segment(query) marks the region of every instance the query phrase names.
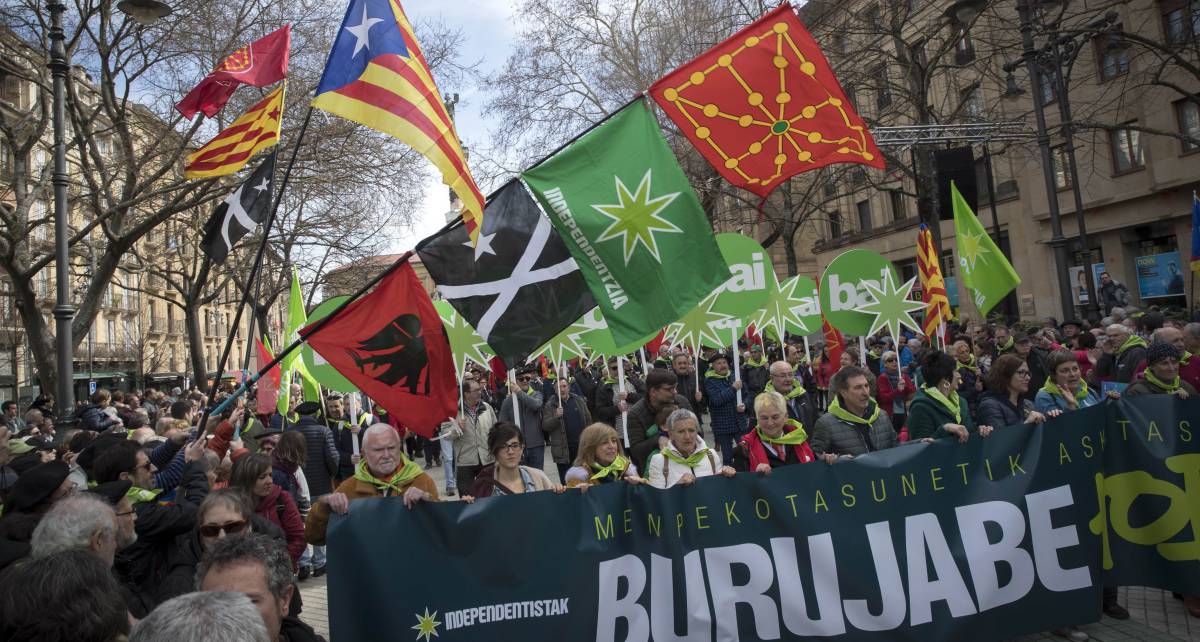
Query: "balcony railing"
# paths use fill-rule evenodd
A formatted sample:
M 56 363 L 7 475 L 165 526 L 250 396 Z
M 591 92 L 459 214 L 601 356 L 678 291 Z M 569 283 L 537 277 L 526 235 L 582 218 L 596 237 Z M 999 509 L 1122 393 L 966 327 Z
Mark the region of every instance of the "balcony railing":
M 174 335 L 181 335 L 185 334 L 185 320 L 170 320 L 170 333 Z
M 160 333 L 166 333 L 168 324 L 166 319 L 155 315 L 151 320 L 150 328 L 151 332 Z

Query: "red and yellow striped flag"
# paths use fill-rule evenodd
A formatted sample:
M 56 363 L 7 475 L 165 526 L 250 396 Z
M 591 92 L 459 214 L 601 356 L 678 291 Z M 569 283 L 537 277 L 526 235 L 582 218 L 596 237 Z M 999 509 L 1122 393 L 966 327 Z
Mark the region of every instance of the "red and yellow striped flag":
M 926 225 L 922 224 L 919 231 L 917 247 L 917 260 L 922 290 L 922 300 L 926 306 L 923 326 L 925 335 L 932 338 L 938 333 L 938 327 L 951 320 L 951 312 L 944 280 L 940 268 L 938 257 L 931 233 Z
M 280 133 L 280 124 L 284 101 L 284 89 L 285 85 L 281 84 L 201 148 L 189 155 L 185 167 L 185 177 L 190 178 L 203 178 L 229 175 L 238 171 L 259 151 L 277 144 Z
M 477 241 L 483 213 L 484 198 L 470 173 L 462 146 L 407 18 L 397 0 L 378 1 L 350 0 L 344 20 L 333 45 L 312 106 L 387 134 L 410 146 L 431 161 L 440 172 L 444 183 L 462 200 L 462 217 L 472 243 Z

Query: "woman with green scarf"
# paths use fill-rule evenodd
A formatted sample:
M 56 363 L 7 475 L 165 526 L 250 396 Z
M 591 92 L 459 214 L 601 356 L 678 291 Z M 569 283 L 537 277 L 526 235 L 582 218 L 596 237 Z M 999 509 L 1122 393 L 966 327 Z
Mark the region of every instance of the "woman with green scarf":
M 1034 401 L 1035 409 L 1050 418 L 1056 417 L 1063 413 L 1100 404 L 1101 396 L 1098 390 L 1088 386 L 1082 375 L 1078 360 L 1072 350 L 1060 349 L 1052 352 L 1044 359 L 1049 376 L 1037 394 Z M 1108 395 L 1113 398 L 1119 398 L 1119 393 L 1112 392 Z
M 1196 394 L 1196 389 L 1190 384 L 1180 378 L 1180 363 L 1183 355 L 1179 348 L 1169 343 L 1154 343 L 1147 348 L 1147 365 L 1140 378 L 1123 392 L 1126 397 L 1149 394 L 1173 394 L 1183 399 Z
M 578 488 L 584 492 L 592 485 L 625 481 L 631 484 L 639 484 L 645 481 L 638 474 L 636 466 L 624 455 L 621 445 L 621 440 L 614 428 L 604 423 L 593 423 L 581 433 L 578 454 L 573 467 L 568 470 L 564 482 L 567 488 Z
M 720 455 L 706 444 L 700 434 L 701 424 L 696 415 L 687 409 L 676 409 L 667 416 L 663 422 L 669 441 L 667 448 L 653 454 L 647 467 L 647 483 L 656 488 L 664 489 L 676 485 L 690 485 L 699 478 L 718 474 L 731 478 L 736 472 L 732 467 L 722 465 Z
M 966 443 L 971 433 L 977 433 L 983 438 L 991 434 L 992 426 L 977 426 L 971 416 L 966 399 L 960 397 L 958 391 L 961 381 L 957 359 L 941 351 L 933 350 L 923 357 L 920 371 L 923 384 L 910 405 L 907 426 L 910 440 L 929 438 L 956 438 L 961 443 Z
M 785 398 L 779 392 L 767 391 L 756 397 L 754 405 L 757 421 L 757 426 L 745 435 L 734 450 L 735 468 L 769 475 L 774 467 L 813 462 L 816 458 L 808 442 L 807 432 L 800 422 L 789 417 Z

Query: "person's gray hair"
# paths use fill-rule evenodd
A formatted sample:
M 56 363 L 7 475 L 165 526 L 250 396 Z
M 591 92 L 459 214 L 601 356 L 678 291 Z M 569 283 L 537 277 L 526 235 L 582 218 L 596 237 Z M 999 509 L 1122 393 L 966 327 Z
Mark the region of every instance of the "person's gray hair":
M 1183 328 L 1183 330 L 1186 334 L 1191 336 L 1191 337 L 1200 339 L 1200 322 L 1191 322 L 1186 324 Z
M 665 421 L 666 432 L 670 432 L 678 421 L 687 420 L 695 422 L 699 430 L 701 424 L 696 414 L 689 410 L 684 408 L 680 408 L 672 412 Z
M 1109 316 L 1105 316 L 1099 323 L 1099 328 L 1105 328 L 1110 325 L 1114 324 L 1116 321 L 1113 317 Z
M 271 642 L 265 623 L 259 610 L 244 593 L 225 591 L 189 593 L 175 597 L 162 603 L 134 626 L 129 638 L 129 642 Z
M 202 586 L 204 577 L 213 569 L 244 563 L 255 563 L 263 565 L 269 591 L 278 599 L 283 599 L 287 588 L 292 585 L 292 563 L 285 544 L 267 535 L 251 533 L 242 536 L 226 537 L 215 541 L 208 549 L 197 566 L 195 580 L 197 591 Z
M 1122 319 L 1127 316 L 1127 312 L 1125 308 L 1121 307 L 1113 307 L 1109 312 L 1109 316 L 1118 321 Z
M 1123 334 L 1130 334 L 1132 330 L 1128 327 L 1120 323 L 1114 323 L 1106 326 L 1106 332 L 1119 332 Z
M 363 446 L 365 447 L 368 438 L 374 435 L 383 434 L 390 431 L 394 435 L 399 436 L 396 432 L 395 428 L 389 424 L 383 423 L 377 423 L 370 426 L 364 431 L 362 439 Z
M 115 512 L 107 502 L 96 495 L 77 493 L 57 501 L 43 517 L 33 532 L 31 540 L 31 553 L 34 558 L 43 558 L 65 550 L 89 550 L 94 533 L 101 532 L 115 539 L 117 528 Z
M 1174 330 L 1178 330 L 1169 326 L 1164 326 L 1154 330 L 1150 336 L 1150 343 L 1168 343 L 1170 342 L 1163 338 L 1167 331 Z

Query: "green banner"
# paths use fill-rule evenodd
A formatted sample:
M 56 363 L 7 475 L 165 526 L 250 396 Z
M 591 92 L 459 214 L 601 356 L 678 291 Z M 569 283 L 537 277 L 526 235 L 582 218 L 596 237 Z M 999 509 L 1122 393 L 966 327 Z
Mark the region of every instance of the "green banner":
M 1104 584 L 1148 585 L 1195 595 L 1200 591 L 1200 443 L 1192 426 L 1200 426 L 1200 401 L 1147 397 L 1108 403 L 1066 415 L 1042 427 L 1014 426 L 997 429 L 990 438 L 908 445 L 832 465 L 814 463 L 777 469 L 771 475 L 741 474 L 732 479 L 714 477 L 665 491 L 619 483 L 560 495 L 547 492 L 405 508 L 397 498 L 354 501 L 347 517 L 334 519 L 329 538 L 329 600 L 332 640 L 360 641 L 415 631 L 417 640 L 651 640 L 996 640 L 1099 619 L 1100 593 Z

